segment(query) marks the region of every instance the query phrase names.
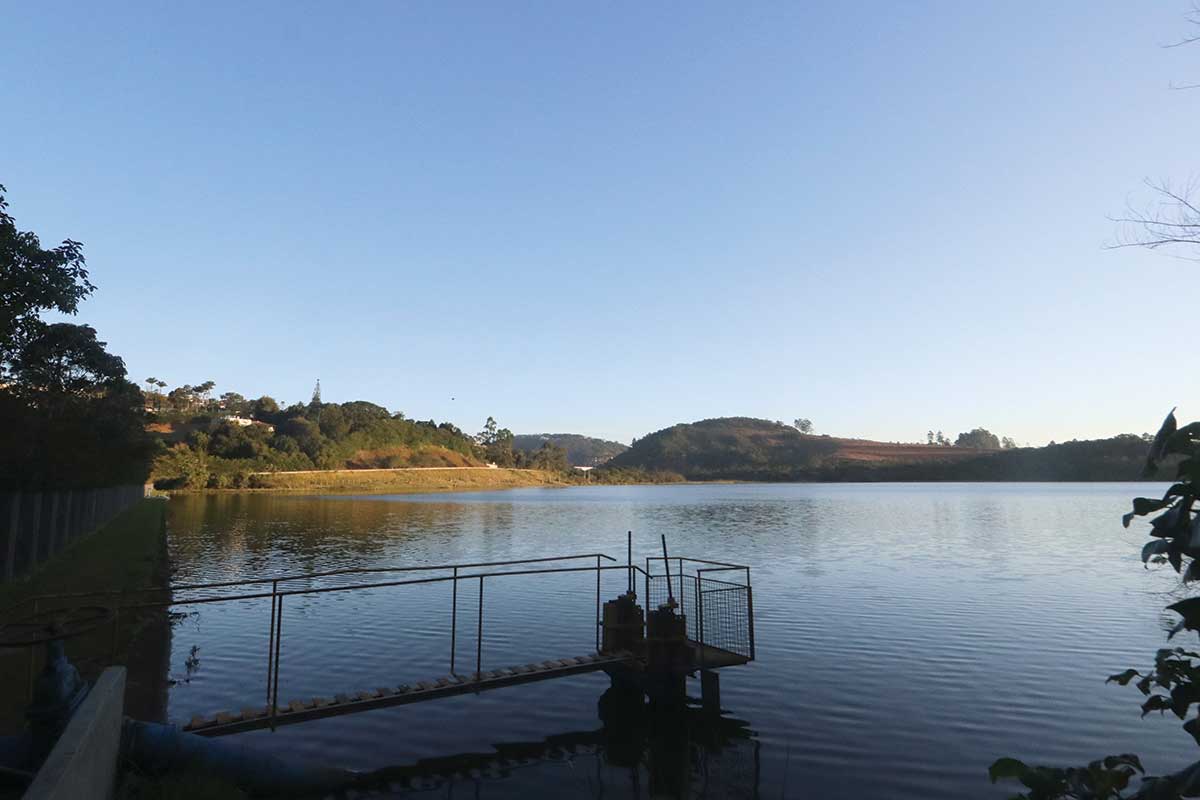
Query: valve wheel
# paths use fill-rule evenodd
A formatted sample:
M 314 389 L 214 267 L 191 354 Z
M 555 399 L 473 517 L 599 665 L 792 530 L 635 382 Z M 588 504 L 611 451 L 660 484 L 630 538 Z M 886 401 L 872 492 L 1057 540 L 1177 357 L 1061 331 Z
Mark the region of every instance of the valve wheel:
M 71 608 L 46 610 L 16 622 L 0 625 L 0 647 L 25 647 L 74 637 L 96 629 L 112 617 L 112 609 L 102 606 L 81 606 Z

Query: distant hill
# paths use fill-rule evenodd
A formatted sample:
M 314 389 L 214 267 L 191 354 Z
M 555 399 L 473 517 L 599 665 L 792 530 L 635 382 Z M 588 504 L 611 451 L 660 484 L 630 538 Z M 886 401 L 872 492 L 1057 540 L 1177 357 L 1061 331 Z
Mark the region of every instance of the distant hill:
M 566 450 L 568 463 L 574 466 L 596 466 L 629 449 L 625 444 L 576 434 L 524 434 L 514 436 L 513 446 L 514 450 L 534 451 L 542 447 L 547 442 Z
M 1139 436 L 1128 434 L 1108 439 L 1065 443 L 1038 448 L 991 450 L 919 444 L 898 444 L 802 434 L 794 428 L 777 422 L 735 416 L 681 424 L 649 434 L 605 465 L 605 469 L 650 471 L 676 474 L 688 480 L 820 481 L 1053 481 L 1138 480 L 1147 445 Z

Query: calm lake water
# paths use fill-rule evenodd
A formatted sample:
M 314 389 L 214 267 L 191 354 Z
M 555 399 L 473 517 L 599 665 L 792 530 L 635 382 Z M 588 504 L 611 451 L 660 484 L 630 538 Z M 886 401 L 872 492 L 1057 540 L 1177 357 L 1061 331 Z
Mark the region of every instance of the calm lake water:
M 169 531 L 175 583 L 230 580 L 342 568 L 502 560 L 601 551 L 624 560 L 626 529 L 634 532 L 634 560 L 658 553 L 658 535 L 666 533 L 672 553 L 752 566 L 758 661 L 721 672 L 723 722 L 692 715 L 664 737 L 659 723 L 601 716 L 609 679 L 600 673 L 315 722 L 238 737 L 252 746 L 358 770 L 400 767 L 432 796 L 530 797 L 1001 798 L 1015 787 L 988 785 L 986 767 L 1002 754 L 1050 764 L 1078 763 L 1111 753 L 1138 752 L 1152 773 L 1182 766 L 1196 749 L 1173 716 L 1139 718 L 1139 692 L 1103 683 L 1110 673 L 1148 665 L 1165 640 L 1163 606 L 1179 585 L 1173 573 L 1141 568 L 1141 534 L 1119 525 L 1131 497 L 1162 490 L 1146 484 L 842 484 L 603 487 L 431 496 L 316 497 L 248 495 L 178 497 L 170 500 Z M 437 678 L 449 670 L 449 583 L 289 598 L 283 621 L 281 701 Z M 176 626 L 173 637 L 171 719 L 265 703 L 269 599 L 204 606 Z M 485 669 L 586 653 L 594 649 L 595 573 L 487 582 L 483 658 Z M 475 656 L 475 589 L 464 584 L 459 593 L 458 671 L 468 672 Z M 604 579 L 605 600 L 622 591 L 625 576 L 610 572 Z M 469 763 L 469 774 L 437 778 L 439 765 Z M 189 674 L 186 661 L 194 646 L 199 664 Z M 467 763 L 449 757 L 476 753 Z

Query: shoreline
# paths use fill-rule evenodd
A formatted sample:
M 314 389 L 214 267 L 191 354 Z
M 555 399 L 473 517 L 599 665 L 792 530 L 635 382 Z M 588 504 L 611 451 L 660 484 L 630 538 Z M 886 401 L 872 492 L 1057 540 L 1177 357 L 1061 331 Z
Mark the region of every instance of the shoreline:
M 539 470 L 480 467 L 410 467 L 406 468 L 344 469 L 254 473 L 249 487 L 221 489 L 169 490 L 168 495 L 246 493 L 303 493 L 312 491 L 387 494 L 410 494 L 500 490 L 518 488 L 551 488 L 581 485 L 556 473 Z

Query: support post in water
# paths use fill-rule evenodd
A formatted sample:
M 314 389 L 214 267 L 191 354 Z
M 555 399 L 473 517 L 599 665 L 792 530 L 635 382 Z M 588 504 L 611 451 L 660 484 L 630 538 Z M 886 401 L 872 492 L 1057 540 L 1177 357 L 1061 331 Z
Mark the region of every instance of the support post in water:
M 477 658 L 475 676 L 477 681 L 482 679 L 481 668 L 482 636 L 483 609 L 484 587 L 484 578 L 481 574 L 479 581 L 478 615 L 477 626 Z
M 674 603 L 674 599 L 672 586 L 667 547 L 665 538 L 665 534 L 661 534 L 661 539 L 664 556 L 664 571 L 666 575 L 668 591 L 668 604 Z
M 632 560 L 632 530 L 627 531 L 627 558 L 628 580 L 628 593 L 634 594 L 634 574 Z
M 272 699 L 272 687 L 274 656 L 275 633 L 277 606 L 277 581 L 272 581 L 271 612 L 269 627 L 268 656 L 268 668 L 266 694 L 267 694 L 267 703 L 271 705 Z
M 596 621 L 595 626 L 596 652 L 600 652 L 601 646 L 601 627 L 602 623 L 601 616 L 601 560 L 598 554 L 596 560 Z
M 281 631 L 281 625 L 283 614 L 284 595 L 279 595 L 276 619 L 274 647 L 274 661 L 273 665 L 274 671 L 270 703 L 271 721 L 271 730 L 275 731 L 275 720 L 278 703 L 278 690 L 280 659 Z
M 450 671 L 451 675 L 455 674 L 456 627 L 457 599 L 458 567 L 453 567 L 452 594 L 452 612 L 451 635 Z

